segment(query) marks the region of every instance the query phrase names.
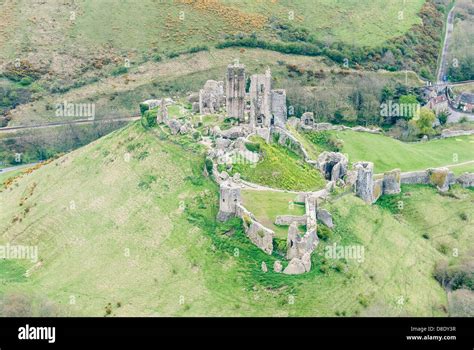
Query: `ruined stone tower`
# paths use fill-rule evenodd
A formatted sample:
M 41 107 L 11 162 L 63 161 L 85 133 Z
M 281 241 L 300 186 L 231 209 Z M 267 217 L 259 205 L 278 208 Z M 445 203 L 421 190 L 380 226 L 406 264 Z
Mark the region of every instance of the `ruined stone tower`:
M 245 73 L 245 66 L 242 64 L 236 63 L 228 66 L 227 70 L 225 83 L 226 87 L 226 105 L 227 113 L 228 117 L 237 118 L 242 122 L 244 121 L 245 97 L 246 80 Z
M 251 76 L 250 95 L 251 108 L 250 111 L 250 123 L 251 127 L 269 127 L 273 124 L 272 117 L 272 112 L 271 105 L 272 107 L 271 90 L 271 73 L 268 68 L 265 74 L 256 74 Z
M 355 184 L 355 191 L 356 195 L 369 204 L 372 204 L 374 200 L 373 189 L 374 188 L 373 171 L 374 166 L 372 162 L 358 162 L 354 164 L 354 168 L 357 174 L 357 178 Z
M 275 90 L 271 90 L 271 112 L 274 118 L 274 125 L 284 128 L 287 120 L 286 92 L 286 90 L 282 89 L 277 89 Z
M 223 222 L 228 220 L 236 215 L 237 207 L 241 200 L 240 191 L 240 187 L 231 180 L 226 180 L 220 184 L 220 192 L 219 211 L 217 217 L 218 220 Z

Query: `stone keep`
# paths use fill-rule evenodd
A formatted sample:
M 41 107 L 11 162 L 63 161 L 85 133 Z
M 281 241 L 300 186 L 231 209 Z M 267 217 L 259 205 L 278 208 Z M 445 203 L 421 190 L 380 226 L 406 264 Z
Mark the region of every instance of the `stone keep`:
M 217 113 L 224 104 L 224 83 L 221 81 L 208 80 L 205 84 L 203 89 L 200 90 L 199 95 L 199 112 L 204 115 L 209 114 Z
M 369 204 L 373 203 L 374 196 L 373 195 L 374 182 L 373 179 L 373 162 L 358 162 L 354 164 L 354 168 L 357 174 L 357 177 L 355 185 L 355 191 L 356 195 Z
M 228 117 L 236 118 L 243 122 L 245 120 L 244 116 L 245 104 L 245 97 L 246 93 L 245 90 L 246 86 L 245 67 L 243 64 L 237 64 L 229 65 L 227 69 L 225 84 L 226 90 L 226 105 L 227 113 Z
M 225 180 L 220 185 L 220 190 L 219 211 L 217 217 L 220 222 L 226 221 L 235 216 L 237 211 L 237 206 L 241 200 L 240 187 L 234 183 L 230 180 Z
M 250 123 L 251 127 L 270 127 L 272 118 L 271 101 L 271 73 L 268 68 L 265 74 L 256 74 L 251 76 L 250 93 L 250 100 L 251 104 L 250 113 Z
M 286 90 L 282 89 L 278 89 L 274 90 L 271 90 L 271 113 L 273 114 L 274 120 L 275 125 L 284 128 L 287 120 L 287 115 L 286 94 Z

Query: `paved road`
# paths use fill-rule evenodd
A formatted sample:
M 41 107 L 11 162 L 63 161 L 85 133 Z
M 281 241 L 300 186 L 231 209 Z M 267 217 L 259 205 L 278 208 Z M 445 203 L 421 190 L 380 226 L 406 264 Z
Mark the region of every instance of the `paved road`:
M 447 75 L 447 69 L 448 65 L 447 60 L 447 54 L 449 47 L 449 41 L 450 41 L 454 26 L 454 12 L 455 4 L 448 14 L 445 33 L 444 44 L 442 51 L 438 69 L 437 80 L 438 84 L 443 83 L 443 77 Z
M 9 167 L 1 169 L 0 170 L 0 174 L 2 174 L 10 172 L 21 169 L 26 168 L 33 166 L 37 164 L 39 164 L 39 162 L 33 162 L 35 163 L 24 164 L 16 166 Z

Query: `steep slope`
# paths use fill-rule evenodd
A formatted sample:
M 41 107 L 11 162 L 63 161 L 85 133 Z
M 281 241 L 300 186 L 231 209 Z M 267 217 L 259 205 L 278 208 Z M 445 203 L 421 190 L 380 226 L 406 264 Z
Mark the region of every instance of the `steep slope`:
M 237 219 L 225 225 L 216 224 L 217 187 L 211 180 L 202 176 L 203 149 L 187 137 L 174 138 L 156 129 L 144 131 L 137 122 L 56 160 L 18 179 L 0 194 L 0 243 L 38 245 L 39 264 L 23 260 L 0 260 L 0 296 L 23 294 L 37 303 L 44 298 L 61 308 L 60 314 L 93 316 L 114 315 L 120 316 L 161 315 L 184 316 L 251 316 L 418 315 L 446 315 L 446 293 L 432 277 L 433 266 L 444 254 L 438 250 L 439 241 L 423 239 L 425 221 L 416 218 L 437 211 L 439 218 L 446 213 L 446 220 L 459 220 L 452 216 L 463 210 L 469 219 L 457 223 L 456 233 L 445 243 L 454 247 L 472 241 L 473 191 L 462 191 L 459 199 L 440 196 L 435 191 L 412 188 L 403 199 L 409 216 L 404 219 L 378 206 L 368 206 L 353 196 L 335 197 L 328 207 L 335 217 L 336 229 L 325 236 L 313 258 L 313 268 L 310 273 L 298 276 L 287 276 L 270 271 L 264 274 L 260 267 L 263 260 L 271 268 L 278 255 L 268 256 L 252 245 L 244 235 Z M 325 248 L 335 243 L 345 245 L 361 245 L 366 248 L 363 262 L 327 258 Z M 420 211 L 415 210 L 422 199 L 425 204 Z

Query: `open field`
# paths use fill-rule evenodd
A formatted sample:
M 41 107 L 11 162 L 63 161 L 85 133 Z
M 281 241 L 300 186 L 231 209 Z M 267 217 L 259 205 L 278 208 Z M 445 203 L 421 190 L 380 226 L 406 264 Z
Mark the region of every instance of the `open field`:
M 385 136 L 359 132 L 349 131 L 343 131 L 339 132 L 331 132 L 338 138 L 344 141 L 342 152 L 347 154 L 351 163 L 364 160 L 373 162 L 375 166 L 375 172 L 379 173 L 397 168 L 399 168 L 403 171 L 422 170 L 431 167 L 437 167 L 450 165 L 458 163 L 462 163 L 474 160 L 474 136 L 470 136 L 442 139 L 437 139 L 422 143 L 404 143 L 395 139 Z
M 345 196 L 325 205 L 333 214 L 336 227 L 331 237 L 320 244 L 310 273 L 298 276 L 287 276 L 259 270 L 262 260 L 270 267 L 278 257 L 266 255 L 245 239 L 238 223 L 219 226 L 214 222 L 217 206 L 217 189 L 210 179 L 202 177 L 199 164 L 204 160 L 203 150 L 185 137 L 171 138 L 159 132 L 145 132 L 135 123 L 41 167 L 0 192 L 0 221 L 1 241 L 16 244 L 38 245 L 40 262 L 19 261 L 9 265 L 0 264 L 0 274 L 4 279 L 0 294 L 22 293 L 36 300 L 47 300 L 57 306 L 60 314 L 99 316 L 167 315 L 246 316 L 425 315 L 446 316 L 446 293 L 431 276 L 434 263 L 444 256 L 439 247 L 441 243 L 454 247 L 472 241 L 473 191 L 456 190 L 458 199 L 439 195 L 433 188 L 405 187 L 403 198 L 407 210 L 402 213 L 402 221 L 386 209 L 367 205 L 353 196 Z M 334 243 L 347 245 L 361 244 L 366 248 L 363 262 L 332 260 L 325 257 L 325 247 Z M 435 213 L 440 225 L 430 222 L 432 240 L 421 237 L 427 227 L 422 219 L 430 220 L 430 213 Z M 445 231 L 444 224 L 457 231 L 441 242 L 435 236 Z M 286 193 L 276 203 L 287 204 Z M 287 303 L 291 295 L 295 304 Z M 127 163 L 126 153 L 132 155 Z M 241 254 L 234 255 L 237 247 Z M 28 269 L 29 277 L 23 275 Z

